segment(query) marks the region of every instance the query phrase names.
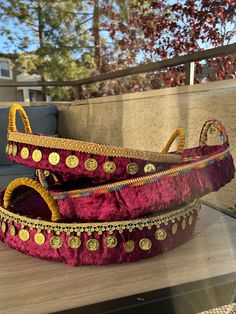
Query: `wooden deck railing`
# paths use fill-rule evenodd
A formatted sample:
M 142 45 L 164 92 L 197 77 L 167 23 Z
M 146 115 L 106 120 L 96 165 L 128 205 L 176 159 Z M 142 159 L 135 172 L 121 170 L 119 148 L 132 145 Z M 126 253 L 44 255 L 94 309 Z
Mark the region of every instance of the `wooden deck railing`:
M 89 84 L 112 79 L 119 78 L 136 74 L 146 73 L 156 71 L 164 68 L 177 66 L 180 65 L 185 65 L 186 76 L 185 83 L 187 85 L 194 85 L 194 62 L 197 61 L 205 60 L 217 57 L 236 54 L 236 43 L 229 45 L 210 49 L 182 56 L 179 56 L 172 58 L 140 65 L 117 71 L 102 74 L 91 77 L 81 79 L 77 80 L 63 81 L 30 81 L 24 82 L 0 81 L 0 87 L 22 87 L 57 86 L 70 86 L 75 88 L 78 100 L 83 98 L 82 91 L 82 85 Z

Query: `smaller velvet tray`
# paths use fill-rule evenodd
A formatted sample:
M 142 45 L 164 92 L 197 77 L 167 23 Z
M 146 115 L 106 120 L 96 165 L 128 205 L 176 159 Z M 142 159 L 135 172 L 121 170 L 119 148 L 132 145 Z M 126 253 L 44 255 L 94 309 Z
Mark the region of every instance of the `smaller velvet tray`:
M 42 135 L 32 134 L 31 126 L 25 111 L 22 106 L 15 104 L 11 108 L 9 114 L 8 141 L 6 152 L 10 160 L 27 166 L 52 172 L 56 174 L 61 182 L 72 180 L 79 176 L 93 179 L 94 182 L 102 182 L 115 181 L 123 179 L 136 177 L 148 173 L 155 172 L 161 166 L 163 170 L 167 164 L 183 162 L 182 155 L 185 139 L 183 128 L 178 128 L 173 134 L 161 153 L 133 149 L 102 144 L 81 141 L 72 139 L 58 138 Z M 25 133 L 18 132 L 16 126 L 16 114 L 18 111 L 21 115 L 25 129 Z M 171 143 L 179 136 L 179 143 L 175 153 L 168 153 Z
M 201 205 L 200 200 L 195 200 L 190 204 L 183 207 L 166 211 L 157 215 L 126 221 L 83 223 L 72 221 L 64 221 L 52 222 L 44 219 L 47 215 L 47 210 L 46 206 L 42 206 L 41 200 L 35 199 L 33 203 L 31 197 L 24 200 L 20 207 L 16 204 L 11 212 L 0 205 L 0 240 L 10 247 L 28 255 L 34 256 L 39 258 L 66 263 L 73 266 L 84 265 L 100 265 L 116 263 L 131 262 L 155 256 L 172 249 L 187 241 L 193 233 Z M 35 216 L 41 212 L 41 217 L 35 218 L 25 215 L 23 208 Z

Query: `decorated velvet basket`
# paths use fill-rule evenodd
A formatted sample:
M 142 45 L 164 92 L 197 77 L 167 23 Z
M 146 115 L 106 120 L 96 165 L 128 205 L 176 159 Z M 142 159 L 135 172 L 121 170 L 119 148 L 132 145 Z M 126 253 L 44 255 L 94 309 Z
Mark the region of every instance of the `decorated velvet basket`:
M 192 235 L 200 207 L 199 198 L 210 192 L 215 191 L 232 180 L 235 169 L 229 150 L 228 138 L 224 127 L 218 120 L 209 120 L 203 125 L 199 147 L 184 149 L 184 132 L 181 128 L 176 130 L 161 153 L 148 152 L 65 139 L 61 139 L 32 134 L 30 124 L 24 109 L 19 105 L 12 105 L 9 116 L 8 143 L 6 151 L 10 159 L 37 169 L 37 179 L 22 178 L 14 180 L 0 195 L 0 210 L 1 224 L 0 239 L 9 246 L 30 255 L 75 265 L 81 265 L 117 263 L 133 261 L 157 255 L 173 248 L 186 241 Z M 219 145 L 207 145 L 207 137 L 209 129 L 219 132 L 221 141 Z M 15 120 L 17 110 L 21 114 L 25 127 L 25 133 L 17 132 Z M 177 151 L 168 153 L 171 144 L 178 136 L 180 140 Z

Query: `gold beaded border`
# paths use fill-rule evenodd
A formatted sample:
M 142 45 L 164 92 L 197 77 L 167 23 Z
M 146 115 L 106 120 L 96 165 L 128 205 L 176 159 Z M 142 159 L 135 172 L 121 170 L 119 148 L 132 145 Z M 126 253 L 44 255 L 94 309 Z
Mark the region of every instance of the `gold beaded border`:
M 175 210 L 169 212 L 164 214 L 133 220 L 120 221 L 108 222 L 84 223 L 69 223 L 47 222 L 48 221 L 34 219 L 22 216 L 18 214 L 12 213 L 0 206 L 0 217 L 2 221 L 9 222 L 13 222 L 22 226 L 22 228 L 28 227 L 32 229 L 43 230 L 50 232 L 54 232 L 57 234 L 64 232 L 68 234 L 75 233 L 80 233 L 84 232 L 90 235 L 94 232 L 98 232 L 99 235 L 107 231 L 112 234 L 112 232 L 118 230 L 121 234 L 124 230 L 128 230 L 131 232 L 135 229 L 141 229 L 146 228 L 150 229 L 155 225 L 158 229 L 161 224 L 169 225 L 168 224 L 170 220 L 173 224 L 177 220 L 181 220 L 181 217 L 185 218 L 191 215 L 195 210 L 199 211 L 201 207 L 201 202 L 198 198 L 196 200 L 182 208 Z
M 138 150 L 115 146 L 82 141 L 70 139 L 50 137 L 51 136 L 42 136 L 31 134 L 16 132 L 8 132 L 8 141 L 13 142 L 22 143 L 39 147 L 44 147 L 54 149 L 59 149 L 76 151 L 93 154 L 105 156 L 118 157 L 131 158 L 144 160 L 148 160 L 153 162 L 170 163 L 174 163 L 183 162 L 182 155 L 180 154 L 169 154 Z

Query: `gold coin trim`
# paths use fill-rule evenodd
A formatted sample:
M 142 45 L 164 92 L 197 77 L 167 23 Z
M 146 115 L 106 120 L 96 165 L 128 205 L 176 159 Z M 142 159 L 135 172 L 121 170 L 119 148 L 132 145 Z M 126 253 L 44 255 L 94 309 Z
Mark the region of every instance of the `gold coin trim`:
M 55 165 L 59 164 L 60 160 L 60 156 L 57 152 L 53 152 L 48 156 L 48 160 L 50 164 L 55 166 Z
M 144 170 L 145 173 L 151 173 L 156 171 L 156 168 L 154 164 L 150 163 L 149 163 L 145 165 Z
M 178 227 L 177 223 L 174 223 L 172 227 L 172 234 L 175 235 L 177 231 Z
M 44 234 L 40 232 L 37 232 L 34 236 L 34 240 L 36 244 L 41 245 L 43 245 L 44 244 L 46 240 Z
M 12 150 L 13 148 L 12 144 L 10 144 L 8 150 L 8 154 L 11 155 L 12 154 Z
M 128 240 L 128 241 L 124 243 L 124 248 L 125 252 L 130 253 L 134 250 L 135 244 L 133 240 Z
M 65 162 L 68 168 L 72 168 L 72 169 L 77 167 L 79 164 L 79 160 L 77 156 L 75 155 L 71 155 L 67 157 Z
M 138 173 L 139 168 L 137 163 L 133 162 L 129 163 L 126 167 L 126 169 L 127 173 L 131 175 L 136 175 L 134 174 Z
M 29 232 L 25 229 L 21 229 L 19 233 L 19 238 L 23 241 L 25 242 L 29 240 L 30 236 Z
M 160 241 L 162 241 L 166 239 L 167 235 L 167 233 L 164 229 L 160 228 L 161 229 L 156 230 L 155 234 L 155 238 Z
M 108 161 L 104 163 L 103 168 L 106 173 L 110 173 L 110 174 L 115 172 L 116 168 L 116 164 L 112 161 Z
M 76 236 L 73 236 L 69 238 L 68 242 L 68 246 L 73 249 L 76 249 L 80 247 L 81 245 L 81 240 L 80 238 Z
M 16 234 L 16 227 L 15 229 L 14 225 L 10 225 L 10 234 L 13 236 L 17 235 Z
M 139 243 L 139 247 L 143 250 L 147 251 L 147 250 L 151 249 L 152 245 L 152 244 L 151 240 L 147 238 L 144 238 L 140 240 Z
M 18 152 L 17 147 L 17 145 L 13 145 L 12 150 L 12 155 L 15 157 L 17 154 L 17 150 Z
M 193 222 L 193 217 L 194 216 L 190 215 L 188 220 L 189 226 L 191 226 Z
M 2 222 L 1 227 L 3 233 L 7 232 L 6 231 L 6 223 L 4 222 Z
M 94 239 L 90 239 L 89 241 L 88 239 L 86 246 L 89 251 L 95 251 L 99 248 L 99 244 L 98 240 Z
M 57 249 L 61 248 L 62 244 L 63 244 L 62 239 L 58 236 L 53 236 L 50 240 L 50 245 L 53 249 Z
M 187 220 L 183 219 L 181 225 L 182 229 L 184 230 L 186 227 L 186 221 Z
M 27 147 L 23 147 L 21 150 L 21 158 L 25 160 L 29 157 L 29 151 Z
M 41 161 L 43 155 L 42 154 L 41 150 L 37 149 L 35 149 L 32 154 L 32 157 L 33 161 L 37 162 Z
M 116 246 L 118 242 L 116 237 L 114 236 L 109 236 L 105 238 L 105 242 L 107 247 L 109 248 L 113 248 L 116 247 Z
M 90 158 L 86 160 L 84 166 L 86 170 L 90 171 L 94 171 L 96 170 L 98 166 L 98 162 L 93 158 Z

